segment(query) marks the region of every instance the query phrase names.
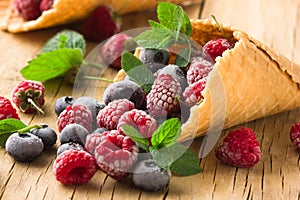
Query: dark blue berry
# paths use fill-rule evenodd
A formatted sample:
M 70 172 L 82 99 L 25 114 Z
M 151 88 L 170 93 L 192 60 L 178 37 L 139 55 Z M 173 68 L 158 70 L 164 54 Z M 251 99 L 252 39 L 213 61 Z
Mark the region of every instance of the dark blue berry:
M 66 107 L 70 105 L 73 105 L 74 101 L 73 97 L 69 96 L 64 96 L 59 98 L 55 101 L 54 105 L 54 109 L 57 116 L 59 116 L 60 113 L 64 110 L 65 110 Z
M 168 64 L 170 56 L 170 55 L 168 50 L 160 49 L 162 50 L 154 49 L 145 49 L 145 48 L 141 50 L 140 55 L 140 59 L 144 64 L 157 63 L 164 64 Z
M 30 130 L 30 134 L 31 133 L 37 136 L 42 139 L 42 141 L 44 145 L 44 149 L 48 149 L 50 148 L 56 143 L 57 139 L 57 135 L 55 131 L 55 130 L 48 126 L 49 125 L 44 124 L 43 126 L 42 124 L 42 128 L 35 128 Z
M 86 128 L 78 124 L 67 124 L 64 129 L 61 131 L 60 136 L 60 143 L 62 144 L 71 142 L 80 144 L 80 145 L 84 146 L 84 145 L 86 141 L 86 137 L 89 133 Z
M 28 162 L 33 160 L 37 158 L 43 152 L 44 146 L 42 140 L 38 137 L 30 133 L 24 133 L 20 134 L 18 133 L 14 133 L 7 139 L 5 147 L 8 153 L 14 160 L 22 162 Z
M 84 150 L 84 147 L 81 145 L 76 143 L 70 142 L 69 143 L 65 143 L 60 146 L 57 150 L 57 156 L 61 154 L 63 152 L 67 150 L 73 149 L 74 150 Z
M 169 182 L 170 181 L 171 173 L 170 171 L 160 168 L 157 164 L 153 159 L 145 159 L 147 160 L 142 160 L 137 162 L 133 169 L 132 179 L 134 184 L 138 187 L 143 190 L 151 191 L 155 191 L 163 189 Z
M 128 80 L 121 80 L 123 81 L 116 82 L 109 85 L 106 89 L 103 96 L 104 102 L 106 104 L 118 99 L 127 99 L 135 104 L 135 108 L 140 109 L 144 109 L 146 105 L 145 98 L 145 94 L 143 90 L 139 85 L 132 81 Z
M 102 127 L 100 128 L 98 128 L 93 131 L 92 134 L 97 133 L 105 133 L 103 132 L 107 131 L 107 129 Z

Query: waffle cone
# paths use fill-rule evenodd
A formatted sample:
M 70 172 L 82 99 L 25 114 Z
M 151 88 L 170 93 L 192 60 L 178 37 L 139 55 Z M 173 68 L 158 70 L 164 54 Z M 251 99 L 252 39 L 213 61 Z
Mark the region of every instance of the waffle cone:
M 52 9 L 43 12 L 41 16 L 35 20 L 29 21 L 25 21 L 14 11 L 13 6 L 13 0 L 0 0 L 0 7 L 2 11 L 0 13 L 0 29 L 13 33 L 24 32 L 40 29 L 66 24 L 77 21 L 82 20 L 88 16 L 95 8 L 101 5 L 105 5 L 110 6 L 117 11 L 121 9 L 121 14 L 140 11 L 157 7 L 158 0 L 84 0 L 84 4 L 81 0 L 55 0 Z M 194 2 L 189 0 L 167 0 L 167 1 L 180 4 L 194 3 L 199 1 Z

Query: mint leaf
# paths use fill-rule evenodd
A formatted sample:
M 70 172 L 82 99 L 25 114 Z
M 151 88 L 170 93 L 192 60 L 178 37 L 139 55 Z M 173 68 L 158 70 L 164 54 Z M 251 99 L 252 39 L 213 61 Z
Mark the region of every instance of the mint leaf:
M 143 88 L 144 91 L 146 92 L 150 91 L 155 78 L 154 77 L 151 71 L 138 59 L 131 53 L 129 52 L 125 52 L 127 53 L 123 53 L 122 56 L 121 62 L 122 64 L 122 68 L 131 79 Z
M 199 165 L 199 160 L 197 156 L 194 152 L 187 148 L 186 151 L 176 160 L 171 164 L 170 170 L 174 173 L 178 175 L 185 176 L 193 175 L 199 173 L 203 172 L 202 171 L 201 167 Z M 176 148 L 180 148 L 185 149 L 186 147 L 183 146 L 179 147 L 179 146 Z
M 188 44 L 188 48 L 182 49 L 176 57 L 175 62 L 174 61 L 175 65 L 176 65 L 180 67 L 186 67 L 189 63 L 189 62 L 191 55 L 191 44 L 189 40 L 190 39 L 186 39 L 186 43 Z
M 157 9 L 157 16 L 160 23 L 169 29 L 178 32 L 180 32 L 189 36 L 190 36 L 192 32 L 192 28 L 188 15 L 183 11 L 182 7 L 168 2 L 159 2 Z
M 24 123 L 19 120 L 11 118 L 7 119 L 5 119 L 0 121 L 0 147 L 4 147 L 6 142 L 6 141 L 10 135 L 20 129 L 27 127 Z
M 123 126 L 121 127 L 123 131 L 125 134 L 126 135 L 130 137 L 134 142 L 136 142 L 139 147 L 147 151 L 149 151 L 149 144 L 148 140 L 139 133 L 136 129 L 131 126 Z
M 172 118 L 163 122 L 153 134 L 151 140 L 151 141 L 153 148 L 157 149 L 168 146 L 173 145 L 176 141 L 180 134 L 181 130 L 181 125 L 180 121 L 176 118 Z
M 86 43 L 84 37 L 79 33 L 75 31 L 69 30 L 65 30 L 58 33 L 50 39 L 48 41 L 42 49 L 42 53 L 52 51 L 56 49 L 67 48 L 75 49 L 76 48 L 80 48 L 84 54 L 86 50 Z
M 42 82 L 59 76 L 65 74 L 68 70 L 74 66 L 77 66 L 81 64 L 83 59 L 83 55 L 81 49 L 77 48 L 73 49 L 64 48 L 62 49 L 56 49 L 50 52 L 47 52 L 39 55 L 34 59 L 29 62 L 27 66 L 24 67 L 21 71 L 22 76 L 26 79 L 31 80 L 41 81 Z

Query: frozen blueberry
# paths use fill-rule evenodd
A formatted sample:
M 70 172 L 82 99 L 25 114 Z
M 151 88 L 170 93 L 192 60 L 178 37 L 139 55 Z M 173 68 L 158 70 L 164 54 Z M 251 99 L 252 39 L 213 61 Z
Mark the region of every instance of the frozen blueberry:
M 74 150 L 84 150 L 84 147 L 81 145 L 76 143 L 70 142 L 69 143 L 65 143 L 60 146 L 57 150 L 57 156 L 63 152 L 67 150 L 73 149 Z
M 8 153 L 14 160 L 22 162 L 27 162 L 31 161 L 35 159 L 43 152 L 44 146 L 42 140 L 38 137 L 30 133 L 24 133 L 20 134 L 18 133 L 14 133 L 7 139 L 5 147 Z
M 145 98 L 145 94 L 143 90 L 139 85 L 132 81 L 128 80 L 121 80 L 123 81 L 116 82 L 109 85 L 106 89 L 103 96 L 104 102 L 106 104 L 118 99 L 127 99 L 135 104 L 135 108 L 140 109 L 144 109 L 146 105 Z
M 84 146 L 84 145 L 86 141 L 86 137 L 89 133 L 86 128 L 78 124 L 69 124 L 61 131 L 60 136 L 60 143 L 62 144 L 71 142 L 80 144 L 80 145 Z
M 143 48 L 140 53 L 140 60 L 145 64 L 154 63 L 167 64 L 169 61 L 170 55 L 168 50 L 162 49 L 161 50 L 155 49 L 151 49 Z
M 59 116 L 60 113 L 64 110 L 65 110 L 66 107 L 73 104 L 74 102 L 74 98 L 70 96 L 64 96 L 59 98 L 55 101 L 54 105 L 54 109 L 57 116 Z
M 185 89 L 188 85 L 187 79 L 186 78 L 186 74 L 184 70 L 176 65 L 173 65 L 171 64 L 166 66 L 157 72 L 157 76 L 161 74 L 169 74 L 180 83 L 183 92 Z
M 42 139 L 42 141 L 44 145 L 44 149 L 48 149 L 50 148 L 56 143 L 57 139 L 57 135 L 54 129 L 43 123 L 42 128 L 35 128 L 30 130 L 30 134 L 31 133 L 37 136 Z
M 92 134 L 97 133 L 103 133 L 108 130 L 105 128 L 101 127 L 96 129 L 92 132 Z
M 163 189 L 169 182 L 170 181 L 171 173 L 170 171 L 160 168 L 157 164 L 153 159 L 145 159 L 147 160 L 142 160 L 137 162 L 133 169 L 132 180 L 135 185 L 143 190 L 151 191 L 155 191 Z

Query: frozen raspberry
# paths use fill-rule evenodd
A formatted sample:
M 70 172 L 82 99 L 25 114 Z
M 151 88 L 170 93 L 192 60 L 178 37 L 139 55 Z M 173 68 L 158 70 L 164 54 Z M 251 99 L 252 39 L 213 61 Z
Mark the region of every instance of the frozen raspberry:
M 0 96 L 0 120 L 7 119 L 7 118 L 11 118 L 20 119 L 17 113 L 15 108 L 12 105 L 9 99 Z
M 300 122 L 297 122 L 299 123 L 295 123 L 291 128 L 290 133 L 290 138 L 292 142 L 295 146 L 297 149 L 298 150 L 300 151 Z
M 40 7 L 39 9 L 40 4 L 40 0 L 14 0 L 14 8 L 17 13 L 25 20 L 29 21 L 30 20 L 34 20 L 38 18 L 41 14 Z
M 121 131 L 122 126 L 127 125 L 131 126 L 138 130 L 145 138 L 149 138 L 150 139 L 154 132 L 157 128 L 156 120 L 149 115 L 144 111 L 135 109 L 133 109 L 123 114 L 120 119 L 117 127 L 118 131 L 122 133 L 122 129 Z
M 225 138 L 221 140 L 216 149 L 215 154 L 218 159 L 224 163 L 230 166 L 240 167 L 244 168 L 248 168 L 252 167 L 259 162 L 261 156 L 261 152 L 260 148 L 259 143 L 256 138 L 255 133 L 249 128 L 241 127 L 237 129 L 230 132 Z
M 51 9 L 53 5 L 54 1 L 55 0 L 42 0 L 39 7 L 40 7 L 41 12 Z
M 206 60 L 201 57 L 197 57 L 197 58 L 192 59 L 191 64 L 187 72 L 187 80 L 189 84 L 192 84 L 198 81 L 203 78 L 208 76 L 209 72 L 213 69 L 213 64 L 210 62 Z
M 110 37 L 119 32 L 121 27 L 121 23 L 119 17 L 115 11 L 110 7 L 106 6 L 98 6 L 91 14 L 83 23 L 83 31 L 82 31 L 85 38 L 93 41 L 100 42 Z
M 202 92 L 204 89 L 206 85 L 207 80 L 204 78 L 188 86 L 185 90 L 183 94 L 184 100 L 185 98 L 185 102 L 188 106 L 192 106 L 196 104 L 203 99 Z
M 28 113 L 33 113 L 37 111 L 38 111 L 43 114 L 43 112 L 41 109 L 44 105 L 45 102 L 44 97 L 45 89 L 42 83 L 37 81 L 26 80 L 21 82 L 15 87 L 13 91 L 13 95 L 12 99 L 15 104 L 19 109 L 21 112 Z
M 147 108 L 152 116 L 157 117 L 162 117 L 166 116 L 171 113 L 176 113 L 180 111 L 180 105 L 179 100 L 182 95 L 182 91 L 181 88 L 180 83 L 176 80 L 169 74 L 161 74 L 156 78 L 154 82 L 151 90 L 147 96 L 146 98 L 147 104 Z
M 63 112 L 61 112 L 57 120 L 57 123 L 59 132 L 61 132 L 67 124 L 79 124 L 86 128 L 88 132 L 92 132 L 92 125 L 93 121 L 91 112 L 90 112 L 86 106 L 82 105 L 75 105 L 71 106 L 70 104 Z
M 95 158 L 85 151 L 77 150 L 70 149 L 65 151 L 58 156 L 54 162 L 53 169 L 54 174 L 56 179 L 60 182 L 65 185 L 78 184 L 83 184 L 88 182 L 94 175 L 97 171 L 97 166 Z
M 130 169 L 137 160 L 138 152 L 138 148 L 135 144 L 129 137 L 122 134 L 115 130 L 111 130 L 113 131 L 108 131 L 102 134 L 101 141 L 98 145 L 95 150 L 95 156 L 98 165 L 101 169 L 103 171 L 113 178 L 117 180 L 123 179 L 129 175 Z
M 85 147 L 84 145 L 85 150 L 89 152 L 91 155 L 95 156 L 95 149 L 100 143 L 102 141 L 106 138 L 104 138 L 105 136 L 101 133 L 94 133 L 87 135 L 86 140 Z M 108 132 L 106 131 L 102 133 Z
M 225 50 L 230 49 L 233 47 L 231 43 L 226 39 L 222 38 L 218 38 L 211 40 L 206 43 L 203 47 L 203 51 L 205 55 L 211 57 L 212 60 L 215 60 L 217 56 L 222 56 L 222 54 Z
M 113 130 L 117 128 L 117 125 L 120 118 L 124 113 L 130 110 L 134 109 L 134 103 L 133 103 L 126 99 L 119 99 L 111 102 L 103 109 L 98 113 L 97 118 L 97 123 L 99 127 L 102 127 L 107 129 L 108 130 Z
M 111 66 L 117 69 L 121 69 L 121 57 L 122 53 L 125 48 L 125 42 L 130 40 L 133 38 L 132 37 L 128 35 L 123 33 L 118 33 L 120 34 L 117 34 L 108 39 L 103 46 L 101 46 L 99 51 L 101 56 L 106 64 Z

